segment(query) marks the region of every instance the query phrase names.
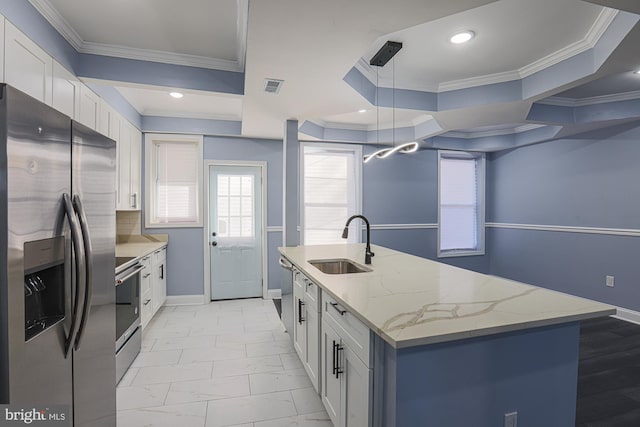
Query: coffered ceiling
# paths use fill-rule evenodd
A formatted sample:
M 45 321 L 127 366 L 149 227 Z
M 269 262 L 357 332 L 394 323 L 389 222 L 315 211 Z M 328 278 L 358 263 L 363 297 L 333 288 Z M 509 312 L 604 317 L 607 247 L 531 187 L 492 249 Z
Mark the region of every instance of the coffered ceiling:
M 241 121 L 242 136 L 281 139 L 285 119 L 299 119 L 301 139 L 328 139 L 347 142 L 395 142 L 397 138 L 419 140 L 423 147 L 487 150 L 502 149 L 640 118 L 634 107 L 624 113 L 594 114 L 579 120 L 581 110 L 563 110 L 566 124 L 548 108 L 574 109 L 592 105 L 618 112 L 616 102 L 640 100 L 640 75 L 632 73 L 640 68 L 640 12 L 637 0 L 394 0 L 326 0 L 319 2 L 292 0 L 251 1 L 245 0 L 135 0 L 29 0 L 79 52 L 245 73 L 242 94 L 182 90 L 187 96 L 175 103 L 166 97 L 170 87 L 109 81 L 141 114 Z M 380 68 L 368 65 L 369 60 L 386 40 L 403 42 L 403 48 L 389 64 Z M 476 37 L 464 45 L 451 44 L 448 37 L 461 30 L 472 30 Z M 285 81 L 277 95 L 263 91 L 267 77 Z M 398 132 L 379 132 L 397 127 Z

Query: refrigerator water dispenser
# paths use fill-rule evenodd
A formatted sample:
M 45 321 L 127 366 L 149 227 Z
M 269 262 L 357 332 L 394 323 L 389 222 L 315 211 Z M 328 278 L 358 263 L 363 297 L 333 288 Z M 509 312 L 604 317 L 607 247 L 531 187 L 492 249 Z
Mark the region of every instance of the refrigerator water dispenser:
M 64 236 L 24 243 L 24 267 L 25 341 L 28 341 L 64 319 L 65 315 L 65 306 L 64 293 L 65 289 L 64 270 Z

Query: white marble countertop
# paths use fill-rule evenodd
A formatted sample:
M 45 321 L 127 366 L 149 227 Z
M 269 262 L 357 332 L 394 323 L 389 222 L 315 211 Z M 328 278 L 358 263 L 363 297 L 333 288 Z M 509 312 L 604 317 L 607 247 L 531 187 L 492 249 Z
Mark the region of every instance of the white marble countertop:
M 151 253 L 168 245 L 168 235 L 134 235 L 132 236 L 119 236 L 115 249 L 116 257 L 142 257 Z
M 371 272 L 337 275 L 325 274 L 307 262 L 311 260 L 345 258 L 364 265 L 364 244 L 282 247 L 278 250 L 301 271 L 336 299 L 377 334 L 395 348 L 404 348 L 576 321 L 615 314 L 615 307 L 593 301 L 494 276 L 474 272 L 374 245 Z

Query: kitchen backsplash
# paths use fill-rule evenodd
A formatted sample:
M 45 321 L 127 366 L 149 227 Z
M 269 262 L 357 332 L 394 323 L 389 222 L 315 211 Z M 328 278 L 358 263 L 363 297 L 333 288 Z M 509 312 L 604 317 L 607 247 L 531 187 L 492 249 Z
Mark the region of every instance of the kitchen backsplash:
M 140 211 L 116 211 L 116 226 L 118 241 L 120 241 L 122 237 L 126 239 L 126 237 L 134 235 L 141 235 L 141 215 Z

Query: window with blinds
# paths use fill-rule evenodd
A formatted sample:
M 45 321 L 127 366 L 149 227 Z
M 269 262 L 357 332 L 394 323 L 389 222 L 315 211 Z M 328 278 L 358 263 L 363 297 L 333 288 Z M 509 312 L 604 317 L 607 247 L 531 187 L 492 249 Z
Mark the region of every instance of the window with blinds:
M 360 212 L 361 147 L 346 148 L 339 146 L 324 145 L 320 147 L 306 144 L 303 146 L 302 207 L 302 240 L 305 245 L 352 243 L 360 241 L 360 234 L 354 226 L 349 235 L 349 239 L 342 239 L 341 234 L 347 219 L 352 215 Z
M 147 202 L 147 227 L 160 226 L 201 226 L 201 211 L 200 190 L 202 163 L 202 138 L 187 136 L 167 135 L 166 138 L 155 135 L 147 135 L 147 192 L 149 196 Z
M 439 152 L 439 215 L 438 256 L 455 256 L 484 254 L 484 156 L 480 154 L 474 154 L 454 152 Z

